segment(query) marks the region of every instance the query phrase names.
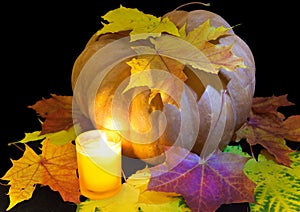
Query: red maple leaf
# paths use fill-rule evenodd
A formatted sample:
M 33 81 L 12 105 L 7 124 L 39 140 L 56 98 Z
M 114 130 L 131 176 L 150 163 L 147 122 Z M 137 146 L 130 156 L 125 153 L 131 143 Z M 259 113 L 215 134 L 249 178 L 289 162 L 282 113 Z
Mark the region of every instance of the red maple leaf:
M 41 135 L 43 134 L 55 132 L 62 130 L 66 130 L 73 126 L 72 111 L 72 96 L 63 96 L 52 94 L 51 93 L 51 97 L 47 99 L 44 98 L 38 101 L 33 105 L 29 106 L 29 108 L 34 109 L 41 117 L 46 119 L 45 120 L 42 126 Z
M 254 98 L 250 115 L 247 122 L 244 125 L 237 133 L 237 140 L 245 138 L 250 145 L 254 145 L 259 144 L 265 148 L 269 153 L 273 155 L 278 162 L 286 166 L 290 166 L 290 159 L 289 154 L 295 151 L 286 145 L 286 139 L 293 141 L 300 141 L 300 115 L 291 116 L 287 118 L 281 113 L 277 111 L 278 107 L 284 106 L 288 106 L 295 105 L 287 100 L 287 95 L 281 95 L 283 96 L 262 97 L 258 97 Z
M 79 123 L 82 129 L 91 129 L 92 125 L 89 119 L 84 116 L 78 109 L 74 109 L 72 103 L 72 96 L 66 96 L 51 94 L 51 98 L 43 98 L 32 105 L 28 108 L 34 109 L 41 117 L 45 119 L 42 125 L 41 135 L 51 133 L 57 132 L 62 130 L 66 130 L 73 126 L 75 123 Z M 75 113 L 77 116 L 73 117 Z

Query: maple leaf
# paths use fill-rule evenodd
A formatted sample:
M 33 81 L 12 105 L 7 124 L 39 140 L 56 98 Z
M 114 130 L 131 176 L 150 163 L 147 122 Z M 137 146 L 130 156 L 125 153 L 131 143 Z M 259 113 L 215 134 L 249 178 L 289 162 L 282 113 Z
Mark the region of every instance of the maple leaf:
M 151 56 L 145 56 L 133 59 L 127 63 L 131 68 L 131 73 L 130 80 L 127 86 L 123 92 L 126 92 L 127 90 L 141 86 L 146 86 L 151 89 L 151 94 L 150 103 L 153 98 L 159 93 L 161 94 L 163 104 L 169 103 L 178 106 L 175 102 L 180 102 L 181 97 L 184 89 L 182 82 L 186 80 L 187 78 L 183 71 L 184 65 L 179 63 L 178 62 L 168 58 L 155 55 Z M 172 99 L 168 94 L 172 93 Z M 166 73 L 169 72 L 170 74 Z
M 279 107 L 286 106 L 291 106 L 295 104 L 287 100 L 287 94 L 284 95 L 267 97 L 257 97 L 253 98 L 252 110 L 257 114 L 262 114 L 269 115 L 274 114 L 272 115 L 278 116 L 279 119 L 284 119 L 281 114 L 277 111 Z
M 181 100 L 182 94 L 184 91 L 184 83 L 187 79 L 184 69 L 187 65 L 196 72 L 200 74 L 204 71 L 210 73 L 217 74 L 217 72 L 203 53 L 193 45 L 186 41 L 177 37 L 168 35 L 162 35 L 161 37 L 153 38 L 149 38 L 148 40 L 131 45 L 131 48 L 137 53 L 138 57 L 131 60 L 127 63 L 131 68 L 131 72 L 130 81 L 124 91 L 125 92 L 132 88 L 135 88 L 141 86 L 146 86 L 151 89 L 151 96 L 155 97 L 157 93 L 160 93 L 164 104 L 173 104 L 179 108 L 178 104 Z M 172 97 L 168 95 L 172 93 Z
M 41 131 L 33 131 L 35 132 L 25 133 L 25 135 L 21 140 L 14 142 L 8 143 L 8 145 L 10 145 L 18 143 L 27 143 L 33 141 L 37 141 L 42 140 L 47 137 L 47 134 L 41 135 Z
M 254 193 L 255 183 L 248 179 L 243 171 L 244 165 L 249 159 L 249 158 L 234 154 L 221 152 L 220 150 L 216 150 L 205 162 L 201 162 L 201 158 L 197 155 L 189 152 L 186 149 L 178 148 L 171 152 L 167 150 L 166 163 L 149 168 L 152 176 L 148 185 L 148 189 L 151 190 L 167 192 L 173 192 L 181 194 L 192 211 L 214 211 L 219 208 L 222 204 L 226 204 L 242 202 L 254 202 Z M 169 166 L 173 167 L 173 163 L 179 159 L 177 158 L 182 158 L 182 161 L 173 169 L 169 170 Z
M 227 31 L 230 29 L 223 26 L 217 27 L 213 27 L 210 23 L 210 18 L 203 23 L 191 31 L 187 34 L 182 32 L 186 30 L 184 25 L 180 30 L 180 33 L 182 38 L 194 45 L 204 53 L 208 59 L 212 64 L 216 70 L 223 68 L 228 71 L 234 71 L 238 68 L 246 68 L 242 57 L 238 57 L 232 53 L 233 44 L 227 46 L 225 45 L 218 45 L 218 39 L 222 37 L 232 35 Z
M 273 155 L 278 162 L 287 166 L 290 166 L 290 161 L 289 154 L 294 151 L 286 145 L 286 140 L 284 139 L 289 139 L 293 141 L 300 141 L 300 116 L 292 116 L 286 119 L 284 115 L 277 111 L 278 107 L 285 106 L 289 106 L 294 104 L 287 100 L 287 95 L 280 95 L 282 96 L 260 97 L 256 97 L 253 99 L 253 103 L 251 111 L 248 120 L 241 129 L 236 132 L 238 140 L 244 138 L 245 138 L 250 145 L 254 145 L 259 144 L 263 146 L 269 153 Z
M 226 46 L 216 45 L 208 47 L 204 49 L 202 49 L 203 52 L 208 58 L 217 70 L 223 68 L 228 71 L 236 71 L 237 68 L 247 68 L 244 64 L 243 59 L 242 57 L 238 57 L 232 53 L 232 49 L 234 44 L 233 44 Z
M 261 154 L 259 154 L 258 158 L 258 162 L 254 159 L 249 160 L 245 165 L 244 169 L 247 176 L 257 184 L 255 191 L 255 195 L 256 203 L 250 203 L 250 207 L 252 212 L 271 211 L 282 211 L 290 212 L 295 211 L 300 211 L 300 156 L 299 152 L 295 152 L 290 154 L 291 163 L 291 167 L 287 167 L 283 165 L 277 163 L 271 159 L 268 159 Z
M 156 17 L 152 15 L 143 13 L 137 9 L 127 8 L 121 5 L 120 8 L 115 9 L 110 11 L 101 17 L 105 20 L 109 22 L 108 24 L 102 23 L 104 27 L 95 34 L 99 35 L 107 33 L 113 33 L 123 31 L 130 31 L 131 38 L 131 42 L 138 39 L 145 39 L 150 36 L 160 36 L 161 33 L 164 32 L 177 36 L 179 36 L 178 30 L 175 24 L 167 18 Z
M 189 32 L 185 39 L 200 49 L 205 49 L 206 47 L 204 46 L 208 45 L 212 45 L 211 41 L 215 41 L 218 39 L 222 36 L 230 35 L 228 32 L 230 28 L 227 28 L 223 26 L 217 27 L 215 27 L 211 26 L 210 21 L 210 19 L 208 19 L 200 25 Z M 183 27 L 182 30 L 184 29 Z
M 68 201 L 76 203 L 80 202 L 79 198 L 80 194 L 79 189 L 79 183 L 78 178 L 76 173 L 77 167 L 77 162 L 75 146 L 70 142 L 64 145 L 60 145 L 60 146 L 52 144 L 47 138 L 43 143 L 42 150 L 42 159 L 40 163 L 43 167 L 42 185 L 47 185 L 53 190 L 59 192 L 62 197 L 64 201 Z
M 36 185 L 42 182 L 42 169 L 43 169 L 40 165 L 41 157 L 34 152 L 35 151 L 25 144 L 25 149 L 23 157 L 18 160 L 12 160 L 13 166 L 6 173 L 1 179 L 9 181 L 10 188 L 8 194 L 10 199 L 10 203 L 7 209 L 8 210 L 14 207 L 18 203 L 31 198 Z
M 130 176 L 122 186 L 121 191 L 116 195 L 110 198 L 99 200 L 87 200 L 78 204 L 76 212 L 83 212 L 87 211 L 96 212 L 96 211 L 109 212 L 113 211 L 116 212 L 123 212 L 125 207 L 127 212 L 132 212 L 141 211 L 145 212 L 160 211 L 189 212 L 192 212 L 186 205 L 184 201 L 180 195 L 174 193 L 168 192 L 160 192 L 150 191 L 146 190 L 150 177 L 150 172 L 148 168 L 144 168 L 146 169 L 139 170 L 134 174 Z
M 283 128 L 285 129 L 283 133 L 284 133 L 285 140 L 286 139 L 292 141 L 296 141 L 300 142 L 300 115 L 293 115 L 284 120 L 283 124 Z
M 34 150 L 25 143 L 25 150 L 23 156 L 17 160 L 12 160 L 13 165 L 1 179 L 4 180 L 9 181 L 10 188 L 8 194 L 10 198 L 10 203 L 7 209 L 8 211 L 17 204 L 25 200 L 30 199 L 37 184 L 48 185 L 51 189 L 59 192 L 64 200 L 78 203 L 80 194 L 79 191 L 79 186 L 78 179 L 76 175 L 77 164 L 74 144 L 70 143 L 62 146 L 58 146 L 50 143 L 51 142 L 47 139 L 43 142 L 42 155 L 37 155 Z
M 40 136 L 47 134 L 48 136 L 52 133 L 59 133 L 59 131 L 61 135 L 59 137 L 62 138 L 62 134 L 69 135 L 72 134 L 73 129 L 78 123 L 78 129 L 87 130 L 93 128 L 90 120 L 82 114 L 78 108 L 73 108 L 72 102 L 73 96 L 66 96 L 51 94 L 51 97 L 47 99 L 43 98 L 32 105 L 28 106 L 30 108 L 35 110 L 41 117 L 46 120 L 42 123 L 42 129 L 40 133 Z
M 221 152 L 227 152 L 235 154 L 238 154 L 245 157 L 250 157 L 250 155 L 248 153 L 244 152 L 243 151 L 242 147 L 239 145 L 227 145 L 223 151 Z
M 25 133 L 25 134 L 24 138 L 18 141 L 9 143 L 7 144 L 10 145 L 18 143 L 27 143 L 32 141 L 36 141 L 43 140 L 46 138 L 49 139 L 52 144 L 61 145 L 63 145 L 75 140 L 76 136 L 74 125 L 67 130 L 62 130 L 57 132 L 44 134 L 41 134 L 41 131 L 36 131 L 29 133 Z
M 210 73 L 217 74 L 218 72 L 212 65 L 205 54 L 193 45 L 183 39 L 174 36 L 168 35 L 162 35 L 159 37 L 149 39 L 150 43 L 146 41 L 140 42 L 136 45 L 130 47 L 139 55 L 157 55 L 163 57 L 170 58 L 181 63 L 182 64 L 190 66 L 198 70 L 204 71 Z M 178 76 L 180 75 L 175 75 Z
M 72 96 L 63 96 L 59 95 L 51 94 L 51 97 L 47 99 L 43 98 L 43 99 L 38 101 L 33 105 L 29 106 L 29 108 L 34 109 L 42 118 L 46 118 L 42 125 L 42 128 L 41 135 L 43 134 L 55 132 L 62 130 L 66 130 L 73 126 L 72 109 Z
M 53 144 L 58 145 L 63 145 L 75 140 L 77 135 L 76 136 L 75 126 L 73 126 L 68 129 L 69 130 L 62 130 L 57 132 L 44 134 L 49 141 Z

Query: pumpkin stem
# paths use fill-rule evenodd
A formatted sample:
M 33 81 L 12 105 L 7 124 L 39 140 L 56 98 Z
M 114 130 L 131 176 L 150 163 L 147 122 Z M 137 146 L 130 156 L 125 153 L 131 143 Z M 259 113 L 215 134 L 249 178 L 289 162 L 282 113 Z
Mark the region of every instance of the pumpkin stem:
M 196 2 L 188 2 L 190 3 L 186 3 L 181 5 L 174 9 L 174 11 L 178 10 L 183 7 L 194 4 L 197 4 L 206 6 L 210 6 L 210 3 Z

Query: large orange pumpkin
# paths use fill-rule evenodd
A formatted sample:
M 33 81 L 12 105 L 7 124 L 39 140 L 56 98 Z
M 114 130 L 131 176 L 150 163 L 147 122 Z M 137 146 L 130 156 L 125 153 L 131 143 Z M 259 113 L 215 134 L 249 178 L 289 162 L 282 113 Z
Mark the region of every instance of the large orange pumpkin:
M 249 114 L 255 87 L 255 65 L 253 56 L 250 49 L 245 42 L 230 29 L 231 35 L 219 39 L 220 45 L 225 45 L 234 44 L 232 51 L 236 56 L 243 58 L 246 68 L 239 68 L 234 72 L 230 72 L 221 69 L 218 74 L 212 81 L 219 81 L 222 87 L 220 90 L 227 91 L 219 93 L 216 99 L 206 93 L 208 87 L 186 66 L 184 72 L 188 78 L 185 83 L 194 93 L 195 99 L 200 117 L 199 126 L 195 127 L 192 123 L 182 126 L 181 119 L 182 111 L 173 105 L 169 104 L 164 104 L 161 95 L 151 96 L 151 91 L 146 89 L 141 92 L 133 98 L 128 108 L 119 108 L 120 112 L 128 113 L 132 127 L 140 131 L 161 131 L 160 123 L 152 127 L 148 117 L 153 111 L 158 110 L 163 112 L 167 121 L 165 129 L 161 132 L 161 136 L 153 142 L 144 144 L 136 142 L 130 137 L 125 137 L 122 141 L 123 154 L 130 157 L 147 160 L 153 158 L 158 158 L 163 159 L 165 146 L 169 146 L 174 144 L 180 133 L 183 128 L 194 136 L 194 140 L 192 144 L 185 144 L 184 137 L 180 145 L 191 147 L 191 151 L 206 156 L 215 148 L 215 144 L 209 145 L 219 139 L 218 145 L 222 150 L 232 139 L 235 131 L 239 129 L 246 120 Z M 95 76 L 86 75 L 81 79 L 84 85 L 77 89 L 74 98 L 76 104 L 84 115 L 91 120 L 95 128 L 111 130 L 118 130 L 112 124 L 112 106 L 114 98 L 118 88 L 127 78 L 131 76 L 131 69 L 127 63 L 131 58 L 127 58 L 111 67 L 100 83 L 95 95 L 91 97 L 87 97 L 90 90 L 91 81 L 95 81 Z M 101 35 L 94 34 L 87 43 L 85 48 L 75 61 L 72 72 L 72 87 L 75 92 L 78 79 L 83 69 L 91 68 L 100 72 L 105 71 L 101 67 L 108 67 L 112 64 L 106 64 L 106 59 L 101 58 L 97 52 L 113 42 L 128 36 L 130 32 L 120 32 Z M 162 16 L 167 17 L 180 28 L 186 23 L 186 31 L 188 32 L 197 27 L 209 18 L 212 26 L 217 27 L 222 26 L 231 27 L 220 15 L 204 10 L 185 11 L 181 10 L 174 10 Z M 222 107 L 216 107 L 220 102 L 221 97 Z M 202 73 L 205 78 L 210 74 Z M 107 52 L 107 54 L 113 55 L 114 52 Z M 189 136 L 188 132 L 184 136 Z

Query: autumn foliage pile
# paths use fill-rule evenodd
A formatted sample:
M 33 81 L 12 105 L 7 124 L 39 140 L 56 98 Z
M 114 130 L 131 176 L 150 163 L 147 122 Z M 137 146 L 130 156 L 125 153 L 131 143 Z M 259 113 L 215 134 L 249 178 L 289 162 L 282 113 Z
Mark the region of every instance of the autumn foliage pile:
M 136 9 L 121 7 L 102 16 L 109 22 L 91 38 L 82 54 L 75 63 L 72 75 L 72 87 L 76 87 L 76 81 L 87 60 L 99 49 L 108 43 L 127 35 L 134 41 L 149 39 L 155 47 L 156 55 L 131 58 L 124 63 L 113 68 L 113 77 L 118 76 L 117 83 L 134 73 L 153 68 L 166 69 L 183 81 L 189 83 L 193 88 L 194 82 L 187 81 L 193 76 L 188 66 L 199 68 L 192 60 L 187 60 L 183 57 L 170 59 L 161 54 L 171 49 L 159 49 L 160 45 L 168 43 L 161 34 L 166 34 L 183 39 L 202 50 L 213 65 L 213 69 L 203 70 L 207 73 L 219 77 L 223 88 L 229 93 L 224 93 L 227 104 L 226 126 L 221 140 L 211 147 L 207 147 L 208 134 L 204 137 L 198 136 L 196 144 L 192 151 L 178 145 L 172 152 L 164 151 L 171 146 L 159 140 L 146 150 L 127 141 L 123 143 L 124 154 L 140 158 L 155 156 L 165 152 L 164 163 L 158 163 L 140 170 L 124 179 L 121 192 L 112 198 L 103 200 L 86 200 L 80 203 L 80 192 L 77 173 L 76 151 L 74 143 L 76 132 L 96 128 L 111 128 L 103 122 L 107 117 L 110 93 L 120 84 L 104 86 L 99 94 L 99 103 L 96 108 L 97 114 L 95 121 L 87 115 L 89 108 L 74 108 L 74 97 L 53 94 L 48 98 L 43 98 L 28 108 L 35 110 L 41 121 L 41 129 L 30 133 L 26 133 L 24 138 L 8 145 L 24 146 L 24 154 L 19 160 L 12 160 L 12 166 L 0 180 L 8 182 L 10 203 L 7 211 L 23 201 L 30 199 L 37 185 L 49 186 L 53 191 L 58 191 L 64 201 L 77 204 L 77 211 L 123 211 L 125 207 L 127 211 L 215 211 L 223 204 L 249 202 L 252 211 L 300 211 L 300 151 L 291 149 L 285 141 L 300 142 L 300 115 L 285 116 L 277 110 L 281 107 L 293 106 L 286 95 L 266 97 L 253 97 L 254 89 L 254 62 L 247 46 L 233 33 L 232 28 L 210 12 L 204 10 L 191 12 L 181 11 L 173 11 L 159 18 L 141 12 Z M 151 108 L 163 110 L 162 105 L 170 104 L 179 107 L 171 98 L 162 99 L 163 94 L 150 89 L 139 98 L 146 99 L 149 105 L 142 105 L 139 99 L 131 109 L 134 117 L 142 117 Z M 195 91 L 198 100 L 205 95 L 206 86 Z M 175 131 L 170 131 L 162 139 L 170 141 Z M 40 152 L 31 146 L 31 142 L 40 142 Z M 261 151 L 255 154 L 251 151 L 253 146 L 261 146 Z M 135 85 L 131 80 L 125 89 L 133 89 Z M 147 87 L 150 83 L 144 80 L 137 85 Z M 204 112 L 214 113 L 214 106 Z M 168 111 L 173 115 L 179 115 L 173 111 Z M 205 124 L 203 132 L 207 133 Z M 85 97 L 77 96 L 77 100 Z M 234 54 L 243 51 L 241 55 Z M 124 77 L 119 73 L 120 68 Z M 180 96 L 182 91 L 178 87 Z M 218 125 L 212 121 L 208 123 Z

